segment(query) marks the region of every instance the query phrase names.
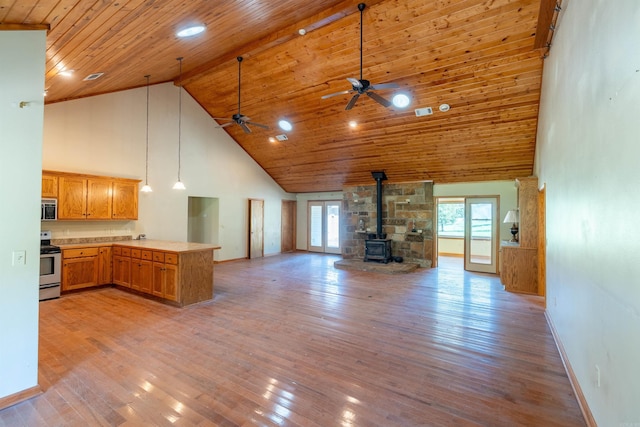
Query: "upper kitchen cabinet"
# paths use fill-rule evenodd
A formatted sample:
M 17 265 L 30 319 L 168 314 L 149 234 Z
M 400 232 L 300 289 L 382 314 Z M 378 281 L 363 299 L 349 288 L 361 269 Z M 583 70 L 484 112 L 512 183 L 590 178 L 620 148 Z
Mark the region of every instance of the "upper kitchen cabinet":
M 42 176 L 57 176 L 58 190 L 57 194 L 58 200 L 58 220 L 136 220 L 138 216 L 138 198 L 137 191 L 139 180 L 120 178 L 45 171 Z
M 58 176 L 49 174 L 42 173 L 42 198 L 58 198 Z
M 138 181 L 122 180 L 115 180 L 113 183 L 112 206 L 112 219 L 117 220 L 138 220 Z

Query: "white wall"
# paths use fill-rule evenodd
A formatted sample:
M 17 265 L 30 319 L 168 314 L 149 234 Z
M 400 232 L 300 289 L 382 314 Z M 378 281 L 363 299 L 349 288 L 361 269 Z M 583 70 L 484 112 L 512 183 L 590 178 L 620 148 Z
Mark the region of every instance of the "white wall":
M 41 183 L 41 170 L 45 43 L 46 32 L 42 31 L 0 31 L 0 54 L 2 58 L 0 69 L 0 196 L 3 206 L 0 214 L 0 398 L 12 395 L 37 385 L 38 341 L 39 224 L 39 214 Z M 13 265 L 13 251 L 25 251 L 25 265 Z M 31 103 L 26 109 L 17 106 L 22 100 Z
M 550 55 L 545 61 L 537 144 L 536 167 L 540 182 L 546 184 L 547 262 L 547 310 L 556 328 L 595 419 L 600 426 L 640 426 L 640 243 L 640 231 L 638 227 L 640 174 L 638 169 L 640 154 L 640 2 L 636 0 L 584 0 L 564 3 Z M 600 383 L 598 387 L 596 365 L 600 371 Z
M 265 255 L 280 252 L 281 216 L 281 200 L 296 197 L 285 192 L 233 141 L 184 90 L 182 97 L 181 179 L 187 187 L 186 191 L 173 190 L 172 185 L 177 180 L 178 164 L 178 88 L 169 83 L 150 86 L 149 180 L 153 193 L 139 193 L 139 220 L 126 222 L 54 222 L 43 223 L 43 227 L 52 229 L 54 238 L 69 237 L 90 237 L 102 235 L 135 235 L 143 233 L 150 239 L 186 241 L 188 236 L 188 196 L 219 198 L 220 214 L 218 236 L 222 250 L 216 252 L 216 260 L 238 259 L 247 256 L 248 210 L 248 198 L 264 199 L 265 203 L 264 248 Z M 144 179 L 145 173 L 146 87 L 132 90 L 47 105 L 45 111 L 43 165 L 45 169 Z M 265 139 L 265 150 L 270 147 Z M 258 134 L 254 138 L 264 138 Z
M 508 240 L 511 238 L 510 228 L 512 224 L 504 224 L 503 221 L 508 211 L 517 208 L 517 189 L 515 186 L 515 181 L 486 181 L 484 182 L 443 184 L 434 184 L 433 192 L 435 197 L 454 197 L 477 196 L 499 196 L 499 208 L 500 240 Z

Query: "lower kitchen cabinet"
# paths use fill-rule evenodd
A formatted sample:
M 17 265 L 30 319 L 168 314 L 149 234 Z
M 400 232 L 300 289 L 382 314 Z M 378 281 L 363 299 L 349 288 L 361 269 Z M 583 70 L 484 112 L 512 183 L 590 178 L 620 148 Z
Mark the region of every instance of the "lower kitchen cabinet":
M 96 286 L 99 284 L 99 270 L 100 272 L 99 248 L 89 248 L 67 249 L 62 251 L 62 277 L 61 290 L 66 291 Z
M 109 245 L 108 247 L 100 247 L 98 251 L 98 284 L 103 285 L 112 283 L 112 270 L 113 272 L 112 263 L 112 249 Z
M 113 256 L 113 283 L 122 286 L 131 287 L 131 250 L 128 248 L 116 247 L 118 246 L 112 248 Z
M 152 295 L 174 301 L 179 301 L 178 282 L 178 255 L 175 253 L 169 253 L 153 251 L 153 276 Z

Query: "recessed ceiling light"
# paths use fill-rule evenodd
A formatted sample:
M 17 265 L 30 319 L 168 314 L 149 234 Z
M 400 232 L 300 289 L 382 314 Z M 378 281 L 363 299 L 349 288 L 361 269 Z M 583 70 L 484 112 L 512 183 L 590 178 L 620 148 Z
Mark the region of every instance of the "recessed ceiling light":
M 306 30 L 303 28 L 302 28 L 298 30 L 298 33 L 302 36 L 304 36 L 306 34 Z
M 269 137 L 269 142 L 274 143 L 276 142 L 276 138 L 272 137 Z
M 176 34 L 177 36 L 182 38 L 189 37 L 202 33 L 205 29 L 204 25 L 194 25 L 196 26 L 192 26 L 179 30 Z
M 448 104 L 444 103 L 439 106 L 439 110 L 442 112 L 446 112 L 450 110 L 450 106 Z
M 405 108 L 410 104 L 410 100 L 409 96 L 403 93 L 398 93 L 393 97 L 392 102 L 395 107 L 401 108 Z
M 292 124 L 288 121 L 283 119 L 278 122 L 280 128 L 286 131 L 291 131 L 292 129 Z
M 355 121 L 351 121 L 350 120 L 349 125 L 352 128 L 356 128 L 358 125 L 359 124 Z
M 58 73 L 60 75 L 67 77 L 71 76 L 74 72 L 74 70 L 70 70 L 72 69 L 68 70 L 63 70 Z

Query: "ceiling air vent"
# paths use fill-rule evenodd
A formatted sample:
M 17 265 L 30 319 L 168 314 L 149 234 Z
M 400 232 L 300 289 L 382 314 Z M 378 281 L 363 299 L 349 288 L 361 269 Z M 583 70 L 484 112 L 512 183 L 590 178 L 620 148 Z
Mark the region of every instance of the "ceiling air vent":
M 83 81 L 90 81 L 95 80 L 101 77 L 105 73 L 92 73 L 84 78 Z
M 276 135 L 276 139 L 279 141 L 284 141 L 288 140 L 288 137 L 284 134 L 279 134 L 281 135 Z
M 428 115 L 432 115 L 433 113 L 433 109 L 430 107 L 427 107 L 423 108 L 415 109 L 415 113 L 417 117 L 427 116 Z

